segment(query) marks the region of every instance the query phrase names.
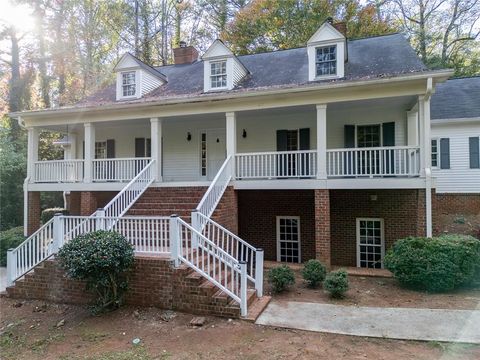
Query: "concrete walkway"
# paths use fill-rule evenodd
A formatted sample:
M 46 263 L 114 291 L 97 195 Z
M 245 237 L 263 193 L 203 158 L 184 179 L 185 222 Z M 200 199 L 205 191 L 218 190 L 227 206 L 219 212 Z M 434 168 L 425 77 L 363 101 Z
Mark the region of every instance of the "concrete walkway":
M 480 310 L 443 310 L 407 308 L 358 307 L 333 305 L 316 303 L 272 301 L 257 320 L 256 324 L 322 332 L 361 336 L 413 340 L 440 341 L 455 342 L 480 343 Z

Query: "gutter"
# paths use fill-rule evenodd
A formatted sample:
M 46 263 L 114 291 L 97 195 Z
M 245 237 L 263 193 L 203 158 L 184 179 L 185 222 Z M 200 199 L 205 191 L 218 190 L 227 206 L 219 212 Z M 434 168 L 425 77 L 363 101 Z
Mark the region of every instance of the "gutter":
M 434 126 L 438 126 L 451 124 L 468 123 L 473 123 L 478 122 L 480 125 L 480 117 L 472 117 L 470 118 L 458 118 L 438 119 L 431 119 L 431 125 Z
M 76 107 L 30 111 L 24 112 L 14 112 L 9 114 L 10 117 L 15 118 L 22 116 L 27 116 L 32 117 L 36 116 L 53 115 L 110 110 L 130 109 L 135 108 L 139 109 L 157 106 L 192 103 L 218 101 L 234 99 L 238 99 L 262 96 L 287 94 L 307 92 L 329 89 L 338 89 L 388 83 L 427 79 L 427 86 L 429 82 L 430 92 L 433 87 L 433 77 L 440 78 L 439 81 L 444 81 L 454 74 L 452 70 L 436 70 L 418 74 L 395 77 L 389 77 L 372 80 L 362 80 L 343 82 L 313 83 L 306 86 L 300 86 L 276 89 L 256 90 L 241 92 L 235 91 L 228 93 L 202 95 L 193 97 L 186 96 L 182 98 L 162 99 L 156 99 L 151 101 L 124 103 L 118 103 L 107 105 L 100 105 L 93 107 Z

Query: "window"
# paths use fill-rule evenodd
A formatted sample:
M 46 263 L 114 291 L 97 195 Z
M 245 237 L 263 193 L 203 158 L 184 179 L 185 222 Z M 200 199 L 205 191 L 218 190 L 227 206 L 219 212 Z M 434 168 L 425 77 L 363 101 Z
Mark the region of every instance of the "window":
M 300 236 L 300 217 L 291 217 L 277 216 L 277 261 L 294 263 L 298 263 L 301 261 Z
M 201 134 L 201 150 L 200 148 L 201 156 L 201 161 L 200 165 L 201 169 L 201 176 L 206 176 L 207 174 L 207 135 L 204 131 Z
M 369 125 L 365 126 L 357 126 L 357 147 L 377 147 L 381 146 L 381 129 L 380 125 Z
M 432 160 L 431 166 L 433 167 L 437 167 L 439 166 L 438 147 L 438 139 L 432 139 L 431 142 L 431 162 Z
M 316 48 L 316 63 L 315 61 L 316 69 L 316 76 L 319 77 L 329 75 L 336 75 L 337 71 L 337 62 L 336 45 L 333 46 L 321 47 Z
M 211 68 L 211 87 L 212 89 L 219 88 L 223 88 L 227 87 L 227 76 L 226 61 L 216 61 L 218 62 L 213 62 L 210 64 Z
M 126 97 L 135 96 L 136 92 L 136 84 L 135 73 L 133 70 L 132 72 L 128 72 L 122 73 L 122 91 L 123 97 Z
M 383 268 L 384 246 L 384 238 L 383 219 L 361 218 L 357 218 L 357 266 L 365 268 Z
M 95 142 L 95 159 L 106 159 L 107 157 L 107 142 L 105 141 L 98 141 L 100 142 Z

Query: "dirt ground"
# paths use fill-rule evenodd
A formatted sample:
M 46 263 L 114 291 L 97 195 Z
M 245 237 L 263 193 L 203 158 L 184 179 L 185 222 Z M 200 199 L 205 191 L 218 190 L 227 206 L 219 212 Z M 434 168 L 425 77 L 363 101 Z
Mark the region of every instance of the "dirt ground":
M 114 312 L 100 316 L 93 316 L 83 307 L 49 304 L 38 301 L 18 301 L 2 298 L 0 302 L 1 317 L 0 328 L 0 349 L 2 359 L 88 359 L 111 360 L 186 359 L 390 359 L 480 359 L 480 346 L 461 344 L 449 344 L 433 342 L 417 342 L 356 337 L 263 327 L 242 321 L 209 317 L 204 327 L 194 328 L 189 325 L 193 315 L 176 313 L 173 319 L 164 321 L 165 311 L 153 308 L 141 309 L 126 307 Z M 140 338 L 140 345 L 133 345 L 132 339 Z
M 321 288 L 317 289 L 311 289 L 307 287 L 301 276 L 300 270 L 295 270 L 296 280 L 295 286 L 283 293 L 274 295 L 277 299 L 283 300 L 326 303 L 332 304 L 345 305 L 389 307 L 410 307 L 440 309 L 480 309 L 480 288 L 474 289 L 462 289 L 454 292 L 434 294 L 406 289 L 401 287 L 395 279 L 391 278 L 364 277 L 356 276 L 349 276 L 349 280 L 350 288 L 346 294 L 346 298 L 339 300 L 332 299 Z M 269 292 L 271 287 L 266 283 L 265 288 Z

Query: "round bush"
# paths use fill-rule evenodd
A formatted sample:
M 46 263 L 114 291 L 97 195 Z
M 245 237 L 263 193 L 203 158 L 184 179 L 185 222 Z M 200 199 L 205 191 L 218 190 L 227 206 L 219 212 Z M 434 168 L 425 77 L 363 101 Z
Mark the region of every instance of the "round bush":
M 287 265 L 283 265 L 270 269 L 268 273 L 268 281 L 272 288 L 273 292 L 278 293 L 282 292 L 295 283 L 295 276 L 293 270 L 286 266 Z
M 62 208 L 46 208 L 48 209 L 44 209 L 41 214 L 41 222 L 44 224 L 54 217 L 55 214 L 60 213 L 63 215 L 68 215 L 69 213 L 70 212 L 66 209 Z
M 480 273 L 480 241 L 470 236 L 458 235 L 446 235 L 441 237 L 427 238 L 411 237 L 399 240 L 394 245 L 387 253 L 384 264 L 387 269 L 391 271 L 401 284 L 410 288 L 435 292 L 450 291 L 460 286 L 472 283 Z
M 134 253 L 132 245 L 121 235 L 112 231 L 105 231 L 101 230 L 80 236 L 72 240 L 61 248 L 58 254 L 60 264 L 65 270 L 67 274 L 70 278 L 82 280 L 86 281 L 87 290 L 94 292 L 97 296 L 95 306 L 91 309 L 95 312 L 100 312 L 105 310 L 114 309 L 120 306 L 122 302 L 124 293 L 127 289 L 127 271 L 132 265 L 134 261 Z
M 336 270 L 338 271 L 333 271 L 326 275 L 325 279 L 323 283 L 323 288 L 330 293 L 331 298 L 343 298 L 345 294 L 349 287 L 348 276 L 346 270 Z
M 302 275 L 303 279 L 307 282 L 308 286 L 314 288 L 321 284 L 325 278 L 326 273 L 326 269 L 324 265 L 320 261 L 312 259 L 306 262 L 302 271 Z
M 21 244 L 25 240 L 25 236 L 23 234 L 23 227 L 20 226 L 3 231 L 0 232 L 0 266 L 7 266 L 7 249 L 14 248 Z

